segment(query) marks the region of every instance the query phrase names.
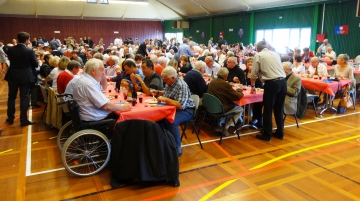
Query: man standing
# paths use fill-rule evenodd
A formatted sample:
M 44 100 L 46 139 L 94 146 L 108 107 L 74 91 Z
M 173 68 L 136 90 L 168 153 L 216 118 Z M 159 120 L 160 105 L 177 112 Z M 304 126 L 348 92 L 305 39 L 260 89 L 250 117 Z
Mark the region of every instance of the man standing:
M 332 47 L 331 44 L 328 43 L 328 39 L 324 39 L 323 43 L 317 50 L 317 54 L 321 53 L 321 55 L 325 54 L 326 53 L 328 48 L 331 47 Z
M 177 71 L 172 67 L 166 67 L 162 72 L 161 76 L 166 84 L 164 91 L 152 92 L 158 95 L 157 101 L 164 102 L 168 105 L 176 106 L 176 113 L 175 118 L 173 123 L 170 123 L 167 119 L 163 120 L 166 128 L 168 130 L 173 134 L 176 142 L 177 148 L 177 152 L 178 156 L 182 156 L 181 143 L 180 132 L 178 127 L 181 123 L 189 120 L 193 117 L 194 109 L 194 103 L 191 97 L 190 91 L 186 83 L 182 79 L 178 77 Z
M 183 40 L 183 44 L 180 45 L 179 50 L 178 56 L 181 57 L 179 56 L 186 55 L 188 57 L 192 57 L 194 56 L 192 51 L 191 50 L 189 44 L 188 46 L 189 42 L 189 39 L 185 38 Z
M 256 93 L 255 86 L 255 82 L 258 76 L 265 82 L 264 88 L 263 101 L 264 108 L 263 117 L 263 135 L 257 135 L 256 138 L 266 141 L 270 142 L 273 135 L 279 138 L 283 138 L 284 134 L 284 125 L 283 121 L 284 107 L 284 103 L 286 92 L 286 82 L 285 78 L 286 76 L 282 66 L 280 56 L 275 52 L 269 50 L 268 47 L 269 46 L 266 41 L 259 41 L 256 46 L 258 52 L 254 57 L 252 70 L 251 75 L 251 93 Z M 272 113 L 273 109 L 277 128 L 276 133 L 272 134 Z
M 145 39 L 145 41 L 141 43 L 137 51 L 137 54 L 141 54 L 142 56 L 146 58 L 147 56 L 148 58 L 148 55 L 146 47 L 149 43 L 149 40 L 147 39 Z
M 15 116 L 15 103 L 18 90 L 20 90 L 20 120 L 21 126 L 26 126 L 34 124 L 35 122 L 30 121 L 27 119 L 28 99 L 31 85 L 35 83 L 36 79 L 36 73 L 35 69 L 38 65 L 35 54 L 32 50 L 27 48 L 26 46 L 29 42 L 30 34 L 25 32 L 20 32 L 17 36 L 18 42 L 19 42 L 16 46 L 9 48 L 7 53 L 10 61 L 11 65 L 4 79 L 8 82 L 9 93 L 8 94 L 8 103 L 7 114 L 8 118 L 5 120 L 9 124 L 13 124 Z

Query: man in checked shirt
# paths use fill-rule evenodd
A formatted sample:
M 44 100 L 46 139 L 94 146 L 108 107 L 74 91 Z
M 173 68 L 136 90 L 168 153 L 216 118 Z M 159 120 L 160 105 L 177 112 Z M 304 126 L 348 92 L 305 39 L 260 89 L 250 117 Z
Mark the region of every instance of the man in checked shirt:
M 153 94 L 157 96 L 157 100 L 160 102 L 164 102 L 168 105 L 176 106 L 177 111 L 176 112 L 175 118 L 173 123 L 171 123 L 165 119 L 163 122 L 167 130 L 173 133 L 176 143 L 177 147 L 177 152 L 178 156 L 182 156 L 181 144 L 180 131 L 178 127 L 181 123 L 189 120 L 193 117 L 194 111 L 194 103 L 191 97 L 191 93 L 186 82 L 182 79 L 178 77 L 176 70 L 172 67 L 166 67 L 162 72 L 161 76 L 166 84 L 164 91 L 152 91 Z

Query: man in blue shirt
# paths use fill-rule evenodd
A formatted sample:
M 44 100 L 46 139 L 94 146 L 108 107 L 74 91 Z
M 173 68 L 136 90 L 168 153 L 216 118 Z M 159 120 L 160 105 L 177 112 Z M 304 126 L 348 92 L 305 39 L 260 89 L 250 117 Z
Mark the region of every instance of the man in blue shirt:
M 176 70 L 172 67 L 166 67 L 162 72 L 162 77 L 166 85 L 164 91 L 160 91 L 152 92 L 160 96 L 156 99 L 161 102 L 165 102 L 167 105 L 171 105 L 176 106 L 177 111 L 176 112 L 175 118 L 173 123 L 171 123 L 165 119 L 163 121 L 167 130 L 169 130 L 174 136 L 175 141 L 176 141 L 178 157 L 182 155 L 181 144 L 180 132 L 178 127 L 181 123 L 189 120 L 193 117 L 194 111 L 194 103 L 191 97 L 190 91 L 186 83 L 182 79 L 178 77 Z
M 180 58 L 180 56 L 185 55 L 189 57 L 193 57 L 194 56 L 192 51 L 191 50 L 189 44 L 188 46 L 189 42 L 189 39 L 185 38 L 183 40 L 183 44 L 180 45 L 178 53 L 178 57 Z

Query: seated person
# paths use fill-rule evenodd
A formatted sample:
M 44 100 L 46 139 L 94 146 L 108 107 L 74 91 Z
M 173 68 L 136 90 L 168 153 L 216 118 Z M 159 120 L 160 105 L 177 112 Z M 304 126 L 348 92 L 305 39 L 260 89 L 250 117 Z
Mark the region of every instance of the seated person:
M 329 58 L 331 60 L 335 60 L 336 58 L 336 54 L 333 50 L 332 47 L 328 47 L 327 50 L 327 52 L 321 56 L 324 58 L 326 57 Z
M 154 66 L 154 70 L 160 77 L 161 75 L 162 70 L 166 67 L 168 62 L 168 58 L 163 56 L 162 56 L 158 58 L 157 61 L 158 64 Z
M 165 119 L 163 121 L 167 130 L 169 130 L 174 136 L 175 141 L 176 141 L 178 157 L 182 155 L 180 134 L 179 127 L 181 123 L 192 119 L 194 112 L 194 103 L 191 97 L 190 91 L 185 81 L 178 77 L 177 71 L 172 67 L 166 67 L 162 72 L 161 76 L 166 84 L 164 91 L 153 91 L 152 94 L 158 94 L 157 100 L 161 102 L 165 102 L 167 105 L 171 105 L 176 106 L 177 111 L 176 112 L 175 119 L 173 123 L 171 123 Z
M 318 74 L 320 77 L 324 77 L 327 76 L 327 67 L 319 62 L 319 58 L 315 57 L 313 57 L 310 62 L 310 64 L 311 64 L 306 72 L 306 73 L 311 75 L 312 77 L 315 73 L 317 69 Z
M 187 72 L 184 78 L 184 80 L 187 84 L 189 88 L 191 93 L 199 96 L 199 98 L 202 98 L 204 92 L 205 94 L 206 92 L 208 87 L 202 75 L 204 73 L 206 64 L 202 61 L 197 61 L 193 69 Z
M 292 70 L 292 66 L 290 62 L 283 62 L 282 65 L 286 75 L 287 89 L 284 105 L 284 114 L 296 114 L 297 110 L 297 104 L 298 102 L 297 97 L 300 92 L 301 86 L 301 79 L 297 76 L 293 74 Z
M 238 66 L 237 62 L 237 58 L 235 57 L 229 57 L 227 60 L 227 66 L 229 73 L 227 79 L 228 83 L 229 82 L 239 83 L 244 80 L 244 71 Z
M 253 112 L 252 120 L 249 125 L 253 125 L 259 128 L 262 128 L 263 126 L 262 110 L 263 104 L 262 102 L 257 102 L 252 104 L 252 114 Z M 246 68 L 244 71 L 245 76 L 244 77 L 243 85 L 251 85 L 251 75 L 253 59 L 252 57 L 249 57 L 245 60 Z M 263 89 L 263 84 L 259 78 L 257 78 L 255 82 L 255 88 L 259 88 Z
M 59 74 L 57 78 L 57 88 L 58 94 L 63 94 L 65 91 L 68 84 L 73 78 L 79 72 L 81 65 L 78 61 L 73 60 L 69 62 L 67 66 L 67 69 Z
M 303 65 L 301 56 L 297 55 L 299 56 L 295 56 L 294 61 L 292 67 L 293 67 L 292 70 L 295 74 L 305 73 L 305 66 Z
M 314 57 L 314 53 L 308 48 L 307 47 L 303 49 L 302 59 L 304 63 L 308 63 L 310 60 L 310 59 Z
M 111 57 L 110 55 L 106 61 L 106 65 L 109 66 L 105 69 L 106 73 L 107 78 L 108 77 L 112 77 L 116 76 L 116 67 L 118 66 L 117 63 L 119 59 L 117 56 L 111 55 Z
M 67 66 L 70 61 L 70 59 L 69 58 L 64 56 L 59 60 L 58 67 L 53 69 L 50 74 L 46 77 L 44 81 L 46 82 L 50 81 L 54 81 L 53 82 L 51 87 L 56 91 L 57 91 L 57 78 L 59 74 L 65 70 Z M 56 57 L 57 56 L 53 57 L 56 58 Z
M 231 85 L 227 82 L 226 82 L 228 75 L 229 72 L 227 68 L 223 67 L 218 71 L 217 76 L 217 78 L 211 81 L 208 87 L 208 89 L 207 93 L 211 94 L 218 98 L 221 102 L 224 108 L 225 113 L 235 113 L 234 118 L 235 122 L 232 121 L 232 118 L 229 119 L 228 122 L 224 122 L 224 118 L 220 120 L 220 124 L 225 123 L 226 123 L 225 129 L 226 129 L 224 135 L 229 136 L 228 129 L 231 125 L 235 125 L 243 111 L 242 107 L 234 103 L 234 101 L 238 101 L 239 100 L 243 97 L 242 90 L 240 89 L 234 90 Z
M 205 71 L 205 75 L 207 75 L 209 77 L 213 74 L 215 78 L 216 78 L 218 70 L 222 67 L 217 63 L 215 62 L 212 56 L 206 56 L 205 60 L 206 66 Z
M 182 55 L 179 60 L 179 64 L 178 66 L 180 70 L 178 70 L 182 73 L 186 73 L 192 69 L 192 67 L 189 61 L 188 62 L 188 57 L 186 55 Z
M 337 65 L 334 69 L 335 74 L 339 79 L 343 79 L 352 80 L 354 79 L 353 72 L 353 67 L 352 67 L 348 65 L 349 57 L 348 55 L 344 54 L 340 54 L 337 59 Z
M 46 54 L 44 57 L 44 63 L 41 65 L 40 70 L 40 74 L 42 78 L 46 78 L 50 73 L 53 69 L 55 67 L 51 66 L 50 67 L 49 61 L 52 56 L 51 54 Z
M 80 108 L 80 115 L 82 121 L 97 121 L 105 119 L 114 119 L 116 123 L 117 118 L 118 117 L 111 112 L 118 111 L 130 111 L 130 104 L 126 104 L 118 105 L 111 103 L 109 99 L 104 95 L 102 86 L 100 84 L 102 77 L 105 73 L 104 65 L 102 61 L 97 59 L 91 59 L 86 62 L 85 66 L 86 68 L 84 73 L 77 81 L 74 86 L 73 91 L 73 98 L 78 104 Z
M 142 65 L 141 68 L 143 73 L 145 77 L 143 81 L 142 77 L 138 74 L 135 74 L 136 79 L 140 82 L 140 86 L 141 86 L 143 92 L 147 95 L 151 95 L 150 89 L 158 90 L 162 90 L 164 89 L 163 85 L 163 81 L 161 77 L 154 71 L 154 66 L 153 62 L 149 59 L 147 59 L 142 61 Z
M 121 86 L 125 87 L 129 87 L 130 83 L 127 81 L 131 81 L 132 84 L 137 92 L 139 92 L 141 89 L 141 83 L 136 79 L 135 75 L 138 74 L 139 74 L 142 79 L 144 79 L 144 76 L 141 71 L 137 68 L 134 60 L 132 59 L 128 59 L 123 62 L 123 67 L 125 74 L 124 73 L 123 78 L 121 81 Z

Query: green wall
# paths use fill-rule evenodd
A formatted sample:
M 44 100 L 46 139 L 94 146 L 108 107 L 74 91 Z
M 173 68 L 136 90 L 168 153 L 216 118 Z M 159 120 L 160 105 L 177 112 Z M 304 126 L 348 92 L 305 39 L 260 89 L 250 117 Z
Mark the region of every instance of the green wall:
M 206 43 L 210 37 L 210 31 L 214 38 L 214 42 L 218 42 L 218 32 L 224 31 L 224 38 L 230 43 L 242 42 L 246 45 L 257 41 L 250 41 L 253 37 L 255 40 L 255 33 L 257 29 L 291 28 L 294 27 L 310 27 L 317 33 L 312 33 L 312 43 L 313 43 L 315 34 L 321 33 L 322 17 L 323 4 L 316 4 L 305 6 L 297 6 L 259 11 L 254 11 L 254 16 L 253 33 L 250 33 L 250 22 L 251 12 L 246 12 L 235 14 L 230 14 L 194 19 L 189 19 L 190 24 L 190 28 L 183 31 L 186 37 L 192 36 L 194 40 L 199 43 Z M 346 0 L 339 2 L 332 2 L 325 4 L 326 12 L 325 10 L 324 32 L 332 45 L 336 54 L 347 53 L 352 59 L 360 54 L 360 47 L 359 43 L 360 33 L 360 17 L 355 17 L 357 0 Z M 349 25 L 349 34 L 345 35 L 335 35 L 334 30 L 336 25 Z M 172 26 L 173 21 L 165 21 L 165 27 L 164 32 L 168 33 Z M 243 28 L 244 34 L 242 40 L 238 36 L 238 32 L 239 28 Z M 316 50 L 320 43 L 311 44 L 312 49 Z M 317 5 L 319 9 L 318 16 L 315 16 L 315 9 Z M 205 32 L 205 38 L 201 39 L 201 32 Z M 228 30 L 233 28 L 233 33 Z M 278 18 L 282 15 L 282 19 Z
M 174 20 L 166 20 L 168 21 L 164 21 L 164 33 L 174 33 L 183 32 L 182 30 L 178 29 L 171 28 L 173 27 Z
M 324 32 L 329 41 L 337 55 L 342 54 L 349 54 L 350 58 L 354 58 L 358 55 L 360 55 L 360 47 L 359 43 L 360 39 L 360 26 L 359 28 L 360 21 L 360 17 L 355 17 L 356 11 L 357 2 L 354 0 L 353 1 L 343 2 L 342 3 L 326 4 L 325 9 L 325 15 Z M 348 35 L 339 35 L 335 34 L 335 27 L 340 25 L 349 25 Z M 319 34 L 321 31 L 321 21 L 320 23 Z M 322 7 L 321 9 L 321 15 L 322 17 Z M 319 20 L 322 18 L 320 17 Z

